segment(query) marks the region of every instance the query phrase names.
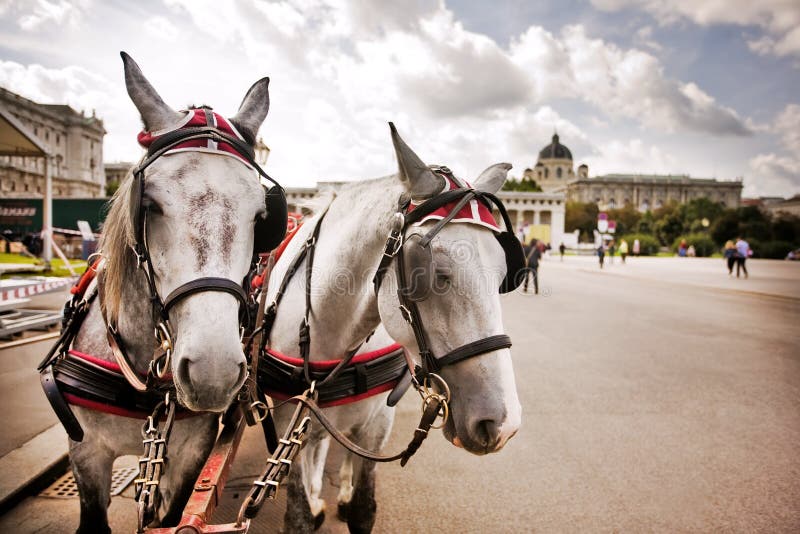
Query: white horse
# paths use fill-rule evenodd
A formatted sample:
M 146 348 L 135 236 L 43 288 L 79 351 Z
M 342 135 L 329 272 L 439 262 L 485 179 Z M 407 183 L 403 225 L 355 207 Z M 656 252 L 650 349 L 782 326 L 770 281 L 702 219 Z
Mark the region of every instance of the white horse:
M 361 346 L 360 353 L 390 344 L 394 338 L 413 354 L 418 354 L 417 340 L 403 314 L 398 299 L 398 282 L 394 269 L 389 269 L 377 295 L 373 289 L 373 277 L 384 252 L 387 236 L 397 222 L 398 199 L 407 196 L 417 203 L 441 193 L 447 184 L 441 176 L 432 172 L 393 130 L 393 138 L 400 172 L 393 176 L 350 184 L 335 193 L 320 226 L 311 281 L 310 361 L 338 358 Z M 444 289 L 417 303 L 429 345 L 434 354 L 442 355 L 465 344 L 503 333 L 498 287 L 506 274 L 505 253 L 490 229 L 476 224 L 446 224 L 431 243 L 435 268 L 435 286 Z M 450 416 L 443 431 L 447 439 L 475 455 L 499 451 L 517 431 L 521 418 L 509 348 L 500 348 L 446 367 L 439 372 L 451 389 Z M 284 525 L 286 532 L 309 532 L 324 520 L 325 503 L 320 497 L 323 470 L 330 440 L 321 426 L 312 424 L 312 432 L 293 467 L 288 482 L 288 503 Z M 345 515 L 351 532 L 370 532 L 375 522 L 376 505 L 374 497 L 375 463 L 347 454 L 341 469 L 342 482 L 338 498 L 340 515 Z M 327 415 L 341 431 L 364 448 L 380 450 L 392 426 L 393 409 L 386 407 L 386 393 L 364 401 L 325 409 Z M 298 327 L 305 314 L 306 279 L 301 270 L 291 280 L 280 303 L 270 339 L 270 348 L 287 355 L 298 355 Z M 319 215 L 306 222 L 273 269 L 267 301 L 272 302 L 289 266 L 312 232 Z M 498 164 L 490 167 L 474 181 L 474 189 L 494 193 L 503 185 L 510 164 Z M 364 347 L 360 345 L 382 323 L 388 333 L 379 329 Z M 432 221 L 419 224 L 418 231 L 425 231 L 436 223 Z M 280 431 L 287 415 L 279 411 L 277 420 Z
M 236 158 L 209 151 L 186 150 L 164 155 L 147 167 L 141 207 L 147 209 L 145 243 L 152 261 L 155 289 L 162 300 L 175 289 L 197 278 L 217 277 L 241 284 L 251 265 L 254 239 L 254 221 L 265 215 L 264 191 L 255 170 Z M 214 290 L 195 293 L 177 302 L 168 313 L 175 340 L 171 366 L 179 403 L 200 414 L 175 421 L 168 447 L 168 466 L 161 484 L 161 523 L 174 524 L 217 435 L 219 413 L 227 408 L 246 379 L 246 360 L 240 342 L 239 301 L 227 292 Z M 154 322 L 148 285 L 132 249 L 136 239 L 131 203 L 136 201 L 130 177 L 113 197 L 100 245 L 107 266 L 99 281 L 99 298 L 94 301 L 72 348 L 108 362 L 116 361 L 107 341 L 107 321 L 115 323 L 133 369 L 143 377 L 154 354 Z M 80 533 L 109 532 L 107 509 L 109 504 L 112 464 L 117 456 L 142 453 L 142 419 L 118 416 L 74 405 L 74 412 L 86 434 L 81 442 L 70 440 L 70 460 L 80 494 Z M 127 91 L 142 117 L 146 132 L 161 133 L 185 122 L 187 112 L 176 112 L 166 105 L 132 59 L 123 53 Z M 263 79 L 251 86 L 231 124 L 251 144 L 269 109 L 268 78 Z

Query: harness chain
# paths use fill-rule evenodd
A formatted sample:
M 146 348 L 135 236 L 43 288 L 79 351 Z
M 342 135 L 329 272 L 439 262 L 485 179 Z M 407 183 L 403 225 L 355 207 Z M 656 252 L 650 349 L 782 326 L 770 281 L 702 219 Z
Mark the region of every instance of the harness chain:
M 138 520 L 137 527 L 137 533 L 143 533 L 147 525 L 155 519 L 156 512 L 160 499 L 160 480 L 165 468 L 165 463 L 167 459 L 167 445 L 175 418 L 175 412 L 176 402 L 172 401 L 168 392 L 164 400 L 157 405 L 142 427 L 143 445 L 143 455 L 139 459 L 139 477 L 134 481 Z M 159 427 L 162 416 L 166 421 Z

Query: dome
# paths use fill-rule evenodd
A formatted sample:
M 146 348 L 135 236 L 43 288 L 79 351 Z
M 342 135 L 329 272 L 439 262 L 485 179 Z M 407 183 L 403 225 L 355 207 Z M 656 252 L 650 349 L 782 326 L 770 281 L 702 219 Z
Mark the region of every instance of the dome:
M 564 159 L 573 160 L 572 155 L 569 149 L 560 143 L 558 134 L 554 134 L 552 138 L 552 142 L 541 150 L 539 154 L 539 160 L 546 159 Z

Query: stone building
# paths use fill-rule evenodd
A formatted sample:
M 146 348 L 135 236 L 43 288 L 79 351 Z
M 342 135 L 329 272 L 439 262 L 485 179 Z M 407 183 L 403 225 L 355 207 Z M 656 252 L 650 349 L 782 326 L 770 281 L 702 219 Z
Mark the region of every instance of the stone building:
M 580 178 L 567 184 L 567 197 L 568 201 L 595 202 L 601 210 L 617 208 L 630 204 L 642 212 L 658 208 L 673 201 L 682 204 L 698 198 L 707 198 L 715 202 L 719 202 L 729 208 L 739 207 L 743 184 L 741 179 L 734 181 L 720 181 L 710 178 L 691 178 L 687 175 L 610 174 L 589 178 Z
M 658 208 L 672 201 L 685 203 L 697 198 L 708 198 L 729 207 L 739 207 L 743 184 L 740 178 L 734 181 L 721 181 L 711 178 L 692 178 L 686 175 L 612 174 L 590 177 L 588 165 L 582 164 L 578 166 L 576 174 L 573 170 L 573 159 L 571 151 L 560 143 L 559 136 L 554 134 L 551 143 L 540 150 L 537 162 L 533 169 L 526 169 L 523 176 L 535 180 L 545 192 L 566 194 L 566 201 L 595 202 L 601 210 L 619 208 L 629 203 L 641 211 Z
M 568 237 L 564 235 L 565 213 L 565 197 L 563 193 L 541 193 L 510 191 L 500 191 L 497 195 L 506 208 L 515 231 L 526 230 L 525 239 L 536 237 L 556 246 Z M 317 187 L 289 187 L 285 188 L 290 212 L 308 213 L 306 206 L 321 193 L 338 189 L 346 182 L 319 182 Z M 502 224 L 499 214 L 494 212 L 498 223 Z
M 4 88 L 0 88 L 0 105 L 21 123 L 50 152 L 52 164 L 53 196 L 57 198 L 90 198 L 105 196 L 105 176 L 103 164 L 103 137 L 105 133 L 102 120 L 93 115 L 87 116 L 66 105 L 37 103 L 20 96 Z M 40 198 L 44 196 L 45 180 L 45 164 L 43 158 L 12 156 L 0 157 L 0 195 L 6 198 Z

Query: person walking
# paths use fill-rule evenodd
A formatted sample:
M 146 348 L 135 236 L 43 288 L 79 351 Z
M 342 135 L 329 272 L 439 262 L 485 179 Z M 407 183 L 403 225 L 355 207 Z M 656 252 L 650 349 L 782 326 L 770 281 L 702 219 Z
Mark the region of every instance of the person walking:
M 619 251 L 621 259 L 623 264 L 626 262 L 626 258 L 628 254 L 628 244 L 626 240 L 622 238 L 622 240 L 619 247 Z
M 750 253 L 750 248 L 748 242 L 741 237 L 737 237 L 735 245 L 737 254 L 736 257 L 736 275 L 738 279 L 740 276 L 740 270 L 744 272 L 744 277 L 748 279 L 748 272 L 745 265 L 746 260 Z
M 616 251 L 616 244 L 614 240 L 613 239 L 609 242 L 608 247 L 609 260 L 610 264 L 613 264 L 614 260 L 614 256 Z
M 633 245 L 632 251 L 634 256 L 638 257 L 640 253 L 640 242 L 638 238 L 634 240 Z
M 539 294 L 538 273 L 539 262 L 542 253 L 542 249 L 534 238 L 532 239 L 527 246 L 523 247 L 526 260 L 525 275 L 523 287 L 523 292 L 528 293 L 529 278 L 533 276 L 534 293 Z
M 559 246 L 560 259 L 563 263 L 563 260 L 566 248 L 564 243 L 562 241 Z
M 604 265 L 605 249 L 604 243 L 602 241 L 597 249 L 597 253 L 599 261 L 600 268 L 602 269 Z
M 733 276 L 733 268 L 737 258 L 736 259 L 737 253 L 736 248 L 732 240 L 728 240 L 724 245 L 723 256 L 726 260 L 729 276 Z

